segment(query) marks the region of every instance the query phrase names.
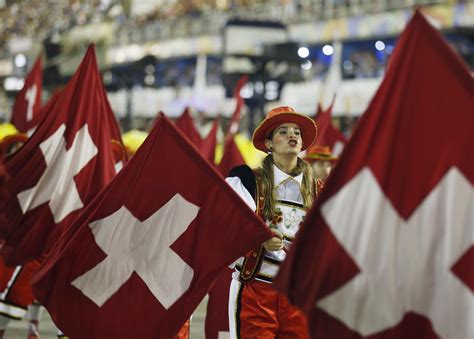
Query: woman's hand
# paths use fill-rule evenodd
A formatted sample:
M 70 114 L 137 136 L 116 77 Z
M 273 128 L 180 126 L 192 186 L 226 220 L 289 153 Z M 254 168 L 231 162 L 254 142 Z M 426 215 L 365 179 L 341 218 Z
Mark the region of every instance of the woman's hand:
M 264 248 L 269 251 L 275 251 L 283 249 L 284 245 L 283 240 L 283 234 L 280 232 L 276 230 L 272 230 L 273 234 L 274 232 L 274 235 L 275 236 L 263 243 Z

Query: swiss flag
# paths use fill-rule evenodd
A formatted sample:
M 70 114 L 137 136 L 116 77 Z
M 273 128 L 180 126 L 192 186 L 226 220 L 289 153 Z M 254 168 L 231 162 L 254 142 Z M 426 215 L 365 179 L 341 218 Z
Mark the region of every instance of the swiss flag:
M 211 129 L 206 137 L 202 138 L 196 127 L 193 119 L 189 112 L 188 106 L 183 112 L 176 122 L 176 125 L 180 130 L 198 149 L 203 157 L 207 160 L 212 164 L 214 164 L 215 152 L 217 141 L 217 134 L 220 123 L 220 119 L 215 119 L 212 123 Z M 159 112 L 155 121 L 154 126 L 159 120 L 162 112 Z
M 50 104 L 51 108 L 34 133 L 21 149 L 6 160 L 5 164 L 7 171 L 11 178 L 7 185 L 9 200 L 0 208 L 6 219 L 0 226 L 0 235 L 6 242 L 2 250 L 6 263 L 10 265 L 22 264 L 38 257 L 55 243 L 59 235 L 79 213 L 82 209 L 115 175 L 113 154 L 111 140 L 121 138 L 114 117 L 106 98 L 100 74 L 98 70 L 93 46 L 91 45 L 77 71 L 57 99 Z
M 42 114 L 37 114 L 40 112 L 42 91 L 42 53 L 37 58 L 32 69 L 26 78 L 23 88 L 17 94 L 11 117 L 11 121 L 20 132 L 30 134 L 34 131 L 34 129 L 40 122 L 42 118 Z
M 230 135 L 234 135 L 238 132 L 241 118 L 241 111 L 244 106 L 245 102 L 240 93 L 243 87 L 248 81 L 248 75 L 243 75 L 238 80 L 234 89 L 234 97 L 236 100 L 236 107 L 232 115 L 227 132 L 226 133 L 226 138 Z
M 223 176 L 227 176 L 232 168 L 240 165 L 244 165 L 245 161 L 235 141 L 234 135 L 230 135 L 226 140 L 224 144 L 223 151 L 223 156 L 221 161 L 218 166 L 219 171 Z
M 212 127 L 206 138 L 201 141 L 200 150 L 200 152 L 204 158 L 208 160 L 211 164 L 214 164 L 215 152 L 217 141 L 217 134 L 220 123 L 220 119 L 215 119 L 212 123 Z
M 228 311 L 229 301 L 229 292 L 232 279 L 232 274 L 235 270 L 225 267 L 219 274 L 208 294 L 209 297 L 207 305 L 205 323 L 205 335 L 206 339 L 219 339 L 230 338 Z
M 337 129 L 333 125 L 331 121 L 331 116 L 334 103 L 334 98 L 331 104 L 325 111 L 319 102 L 318 106 L 318 110 L 315 119 L 318 128 L 318 132 L 317 137 L 314 143 L 315 145 L 329 146 L 332 152 L 336 157 L 340 154 L 347 143 L 347 140 L 343 134 Z
M 271 232 L 235 193 L 169 120 L 163 115 L 135 155 L 110 184 L 89 205 L 69 229 L 69 234 L 58 243 L 35 278 L 34 289 L 36 297 L 48 310 L 57 325 L 71 338 L 169 338 L 174 336 L 202 299 L 219 272 L 237 258 L 272 236 Z
M 226 267 L 220 273 L 209 292 L 208 299 L 205 322 L 205 334 L 207 339 L 215 339 L 222 338 L 229 335 L 228 303 L 229 297 L 229 292 L 232 275 L 233 270 Z M 237 166 L 246 164 L 235 142 L 234 138 L 239 128 L 241 116 L 241 111 L 244 105 L 244 101 L 240 94 L 241 89 L 248 80 L 248 76 L 244 75 L 238 81 L 234 90 L 234 96 L 237 100 L 236 107 L 230 121 L 223 149 L 223 156 L 218 167 L 219 171 L 224 177 L 228 175 L 231 169 Z
M 182 114 L 176 122 L 176 125 L 187 138 L 199 149 L 201 145 L 202 141 L 201 137 L 195 126 L 194 121 L 189 111 L 189 107 L 186 107 Z
M 280 270 L 274 285 L 307 313 L 312 337 L 323 338 L 474 338 L 474 282 L 473 275 L 474 255 L 473 246 L 474 150 L 472 146 L 474 119 L 474 82 L 466 66 L 418 10 L 400 37 L 384 80 L 327 182 L 320 198 L 302 226 L 286 260 Z
M 219 172 L 226 176 L 227 176 L 231 169 L 237 166 L 245 164 L 245 162 L 235 141 L 235 136 L 239 129 L 241 117 L 241 112 L 244 105 L 244 99 L 241 97 L 240 92 L 242 88 L 248 80 L 248 76 L 244 74 L 237 82 L 234 91 L 234 96 L 237 102 L 236 107 L 229 123 L 223 148 L 223 156 L 218 166 Z

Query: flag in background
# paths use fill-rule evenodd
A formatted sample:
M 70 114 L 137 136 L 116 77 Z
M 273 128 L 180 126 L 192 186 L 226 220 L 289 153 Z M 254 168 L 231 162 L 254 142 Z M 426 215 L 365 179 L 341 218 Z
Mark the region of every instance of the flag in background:
M 226 267 L 221 272 L 209 292 L 205 323 L 205 328 L 206 338 L 211 339 L 218 339 L 220 336 L 229 335 L 228 302 L 230 285 L 233 270 Z M 228 175 L 231 169 L 237 166 L 245 164 L 245 161 L 235 141 L 235 137 L 239 129 L 242 109 L 245 103 L 240 94 L 242 88 L 248 80 L 248 75 L 243 75 L 237 82 L 234 91 L 234 97 L 236 100 L 236 107 L 229 123 L 222 150 L 223 154 L 218 166 L 218 171 L 225 177 Z
M 40 122 L 44 114 L 40 114 L 42 90 L 42 54 L 40 53 L 25 80 L 23 88 L 17 93 L 15 103 L 12 110 L 11 121 L 15 126 L 19 132 L 31 135 L 35 128 Z
M 346 137 L 337 129 L 333 126 L 332 121 L 332 110 L 334 105 L 335 99 L 335 95 L 331 104 L 325 111 L 322 107 L 320 102 L 318 105 L 318 109 L 315 117 L 315 121 L 317 125 L 318 130 L 318 134 L 314 144 L 324 146 L 329 146 L 333 155 L 337 157 L 340 155 L 343 149 L 347 143 Z
M 217 134 L 220 124 L 220 119 L 218 118 L 212 122 L 212 127 L 205 139 L 204 138 L 201 142 L 200 149 L 200 153 L 202 154 L 205 159 L 209 161 L 209 163 L 214 164 L 216 146 L 217 142 Z
M 112 140 L 120 137 L 114 115 L 108 104 L 97 64 L 93 44 L 88 49 L 79 68 L 58 97 L 50 102 L 50 109 L 30 139 L 14 154 L 5 161 L 5 166 L 10 177 L 7 187 L 8 202 L 0 207 L 6 221 L 0 226 L 0 236 L 6 240 L 2 249 L 5 262 L 10 265 L 23 264 L 40 256 L 55 243 L 62 232 L 74 219 L 82 209 L 115 175 Z
M 195 126 L 194 121 L 189 111 L 189 107 L 186 107 L 182 114 L 176 122 L 176 125 L 187 138 L 199 149 L 201 145 L 202 141 L 201 137 Z

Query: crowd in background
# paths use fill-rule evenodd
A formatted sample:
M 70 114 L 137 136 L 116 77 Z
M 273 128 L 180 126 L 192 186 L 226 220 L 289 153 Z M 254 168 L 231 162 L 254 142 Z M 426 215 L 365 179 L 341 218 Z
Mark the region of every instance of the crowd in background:
M 257 0 L 253 1 L 249 0 L 179 0 L 175 1 L 167 1 L 156 7 L 150 12 L 140 15 L 135 16 L 129 23 L 138 26 L 142 26 L 160 20 L 172 18 L 188 17 L 193 18 L 209 12 L 218 12 L 231 11 L 236 8 L 246 7 L 260 3 L 269 2 L 262 0 Z
M 83 25 L 104 20 L 106 14 L 110 7 L 106 2 L 99 0 L 75 1 L 71 1 L 51 0 L 47 1 L 37 0 L 20 0 L 9 4 L 0 10 L 0 50 L 4 49 L 7 42 L 13 38 L 32 37 L 36 40 L 41 41 L 55 32 L 60 32 L 65 31 L 77 25 Z
M 337 9 L 342 16 L 349 9 L 354 1 L 346 0 L 187 0 L 157 1 L 151 10 L 141 13 L 132 13 L 133 0 L 50 0 L 46 1 L 36 0 L 4 0 L 0 5 L 0 50 L 4 49 L 8 40 L 17 37 L 33 37 L 37 40 L 41 40 L 57 32 L 63 32 L 75 26 L 112 20 L 129 29 L 138 28 L 154 24 L 164 20 L 184 18 L 198 18 L 204 15 L 217 15 L 252 8 L 252 12 L 256 12 L 256 8 L 266 5 L 264 14 L 274 19 L 285 20 L 302 13 L 308 13 L 317 8 L 319 14 L 329 7 Z M 391 5 L 402 4 L 408 0 L 387 0 Z
M 228 11 L 238 7 L 244 7 L 264 1 L 234 0 L 187 0 L 163 1 L 152 10 L 146 13 L 132 16 L 130 12 L 131 1 L 103 0 L 21 0 L 19 1 L 6 1 L 5 6 L 0 9 L 0 50 L 4 49 L 8 40 L 17 37 L 33 37 L 37 40 L 42 40 L 57 32 L 63 32 L 75 26 L 101 22 L 105 20 L 113 20 L 121 24 L 125 24 L 130 27 L 140 27 L 163 19 L 186 17 L 197 17 L 201 14 L 208 11 Z

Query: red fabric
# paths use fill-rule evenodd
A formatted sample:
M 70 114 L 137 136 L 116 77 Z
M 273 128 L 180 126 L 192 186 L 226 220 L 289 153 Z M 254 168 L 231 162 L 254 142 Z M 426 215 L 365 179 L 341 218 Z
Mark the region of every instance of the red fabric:
M 223 152 L 223 156 L 218 166 L 219 172 L 225 177 L 228 175 L 231 169 L 237 166 L 245 164 L 245 161 L 242 156 L 238 148 L 232 135 L 228 137 L 224 145 Z
M 226 267 L 218 276 L 208 294 L 208 299 L 205 323 L 205 333 L 206 339 L 218 339 L 219 332 L 229 332 L 229 321 L 228 317 L 229 297 L 229 292 L 232 275 L 234 271 Z
M 239 93 L 248 80 L 248 76 L 244 74 L 238 81 L 234 90 L 234 96 L 237 101 L 236 107 L 231 118 L 227 132 L 225 135 L 225 140 L 223 148 L 223 155 L 218 167 L 219 172 L 225 177 L 227 176 L 231 169 L 237 166 L 245 164 L 245 162 L 235 142 L 234 138 L 239 129 L 240 120 L 241 118 L 241 111 L 244 105 L 244 100 Z
M 199 149 L 201 145 L 202 141 L 201 137 L 195 126 L 194 121 L 189 112 L 188 106 L 183 112 L 176 122 L 176 125 L 187 138 Z
M 35 296 L 48 310 L 57 325 L 72 338 L 169 338 L 175 335 L 206 294 L 218 272 L 249 250 L 272 236 L 269 230 L 197 151 L 184 136 L 166 117 L 162 116 L 136 154 L 110 184 L 94 199 L 70 228 L 68 233 L 55 248 L 35 278 L 33 285 Z M 128 210 L 135 218 L 143 221 L 155 215 L 178 193 L 189 202 L 199 207 L 198 214 L 169 249 L 187 263 L 193 271 L 192 280 L 187 290 L 166 309 L 146 283 L 136 271 L 108 297 L 100 307 L 71 283 L 108 258 L 98 245 L 89 225 L 93 221 L 105 219 L 120 210 Z M 166 283 L 166 279 L 155 281 L 165 290 L 183 282 L 181 274 L 176 280 Z M 157 277 L 171 274 L 160 270 L 151 272 Z M 167 237 L 158 236 L 153 233 L 157 242 L 166 241 Z M 138 236 L 141 244 L 148 239 L 148 235 Z M 147 252 L 156 251 L 157 244 L 153 243 Z M 114 223 L 111 227 L 124 227 L 129 224 Z M 109 243 L 111 247 L 122 238 L 118 237 Z M 109 281 L 117 281 L 116 276 L 112 274 Z M 137 244 L 131 243 L 132 248 L 140 248 Z M 147 264 L 147 260 L 138 260 L 143 265 Z M 156 228 L 147 232 L 160 232 Z M 122 324 L 134 324 L 129 327 Z
M 53 196 L 58 205 L 57 211 L 61 212 L 63 206 L 59 203 L 69 196 L 73 184 L 84 207 L 115 175 L 114 163 L 111 139 L 119 138 L 119 131 L 107 101 L 98 69 L 93 46 L 91 45 L 78 69 L 55 102 L 51 103 L 51 108 L 34 133 L 21 149 L 7 159 L 5 165 L 11 178 L 7 185 L 8 195 L 13 197 L 0 207 L 0 213 L 4 213 L 5 221 L 0 227 L 0 236 L 7 241 L 2 250 L 7 265 L 18 265 L 37 258 L 54 244 L 62 232 L 80 212 L 82 208 L 78 208 L 65 215 L 57 224 L 50 203 Z M 64 182 L 58 178 L 51 178 L 52 172 L 45 172 L 56 169 L 58 176 L 68 172 L 70 163 L 65 163 L 64 158 L 57 155 L 67 152 L 76 160 L 80 157 L 85 157 L 86 149 L 91 150 L 90 143 L 81 142 L 73 143 L 80 129 L 87 131 L 98 152 L 75 174 L 73 182 Z M 24 214 L 18 196 L 28 191 L 30 202 L 47 192 L 46 202 L 30 208 L 26 205 Z M 39 146 L 51 141 L 53 135 L 59 136 L 63 128 L 65 133 L 58 139 L 66 142 L 65 146 L 57 143 L 43 151 Z M 43 152 L 51 158 L 49 167 Z M 37 193 L 28 190 L 39 186 Z M 44 189 L 47 182 L 49 189 Z M 44 173 L 50 173 L 44 177 Z
M 338 193 L 365 167 L 369 168 L 392 207 L 401 218 L 407 220 L 448 171 L 455 166 L 472 185 L 474 181 L 474 157 L 472 145 L 472 129 L 465 126 L 474 126 L 474 113 L 473 80 L 468 69 L 437 32 L 417 11 L 399 39 L 383 82 L 365 113 L 359 122 L 355 132 L 327 182 L 320 198 L 305 220 L 297 235 L 296 240 L 274 283 L 277 289 L 288 294 L 291 301 L 303 308 L 309 316 L 313 338 L 361 338 L 360 334 L 348 328 L 341 322 L 315 306 L 323 297 L 332 295 L 362 272 L 348 252 L 335 237 L 322 213 L 322 209 L 328 201 Z M 433 338 L 438 336 L 432 329 L 430 320 L 407 310 L 400 322 L 393 327 L 370 336 L 370 338 L 399 338 L 404 337 Z M 352 216 L 366 212 L 357 210 L 358 201 L 351 210 L 343 211 Z M 375 247 L 380 239 L 375 231 L 371 243 Z M 388 252 L 393 244 L 387 243 L 382 245 Z M 403 303 L 403 298 L 394 298 L 393 303 Z M 379 312 L 386 312 L 385 305 L 381 304 Z M 425 232 L 429 232 L 431 224 L 426 224 Z M 426 275 L 435 270 L 426 267 Z M 457 204 L 454 200 L 445 204 Z M 380 226 L 384 226 L 384 220 L 380 220 Z M 351 229 L 357 231 L 357 223 Z M 381 269 L 380 275 L 387 274 Z M 424 284 L 416 280 L 415 284 Z M 473 263 L 471 255 L 471 272 Z M 352 303 L 349 297 L 347 303 Z
M 343 145 L 347 145 L 347 140 L 343 134 L 337 129 L 333 125 L 331 121 L 331 117 L 334 101 L 333 101 L 331 105 L 324 111 L 319 103 L 318 106 L 318 111 L 316 115 L 315 120 L 317 127 L 318 131 L 316 139 L 314 143 L 316 145 L 329 146 L 332 150 L 337 142 L 341 142 Z
M 241 97 L 240 92 L 243 87 L 248 81 L 248 75 L 244 75 L 239 78 L 236 84 L 233 95 L 236 100 L 236 107 L 233 113 L 226 133 L 224 134 L 227 136 L 231 134 L 233 135 L 238 132 L 241 118 L 241 111 L 245 103 L 244 99 Z
M 4 206 L 6 204 L 7 198 L 7 194 L 6 185 L 8 178 L 8 174 L 4 165 L 4 157 L 3 150 L 0 149 L 0 206 Z M 3 212 L 1 208 L 0 211 L 0 225 L 4 223 L 5 222 L 4 215 L 4 210 Z M 3 240 L 2 238 L 1 243 L 3 246 Z
M 38 125 L 42 118 L 42 114 L 40 114 L 42 90 L 42 55 L 40 54 L 37 58 L 33 67 L 27 76 L 23 88 L 17 94 L 11 117 L 11 121 L 21 133 L 25 133 Z
M 244 284 L 240 301 L 240 338 L 244 339 L 259 338 L 265 339 L 282 338 L 294 339 L 299 338 L 309 338 L 308 331 L 308 327 L 306 317 L 301 310 L 290 304 L 287 298 L 275 290 L 270 284 L 254 280 L 254 281 Z
M 14 278 L 13 275 L 17 267 L 6 267 L 1 256 L 0 257 L 0 293 L 6 293 L 1 299 L 1 301 L 22 308 L 26 310 L 29 304 L 31 304 L 34 300 L 31 284 L 31 279 L 36 271 L 39 267 L 39 263 L 35 261 L 22 266 L 20 270 Z
M 213 125 L 209 133 L 206 138 L 202 139 L 199 133 L 196 128 L 192 117 L 189 112 L 189 108 L 186 108 L 180 118 L 176 121 L 176 125 L 181 131 L 198 149 L 204 158 L 214 165 L 215 151 L 217 140 L 217 133 L 219 125 L 219 121 L 217 118 L 213 123 Z
M 217 339 L 220 332 L 229 332 L 228 305 L 230 284 L 233 270 L 226 268 L 219 275 L 208 294 L 208 300 L 205 323 L 205 333 L 207 339 Z M 244 100 L 240 95 L 240 91 L 248 80 L 248 76 L 242 76 L 237 83 L 234 92 L 234 96 L 237 100 L 237 104 L 231 119 L 223 149 L 223 156 L 218 166 L 218 170 L 225 178 L 230 171 L 234 167 L 245 164 L 245 162 L 235 142 L 234 137 L 239 128 L 241 110 L 244 104 Z
M 5 200 L 6 191 L 6 184 L 9 177 L 4 164 L 4 157 L 3 150 L 0 149 L 0 202 L 3 204 Z
M 217 133 L 220 121 L 218 120 L 220 119 L 215 119 L 212 126 L 211 130 L 206 138 L 202 140 L 200 147 L 200 152 L 204 158 L 210 162 L 212 164 L 214 164 L 215 152 L 217 140 Z

